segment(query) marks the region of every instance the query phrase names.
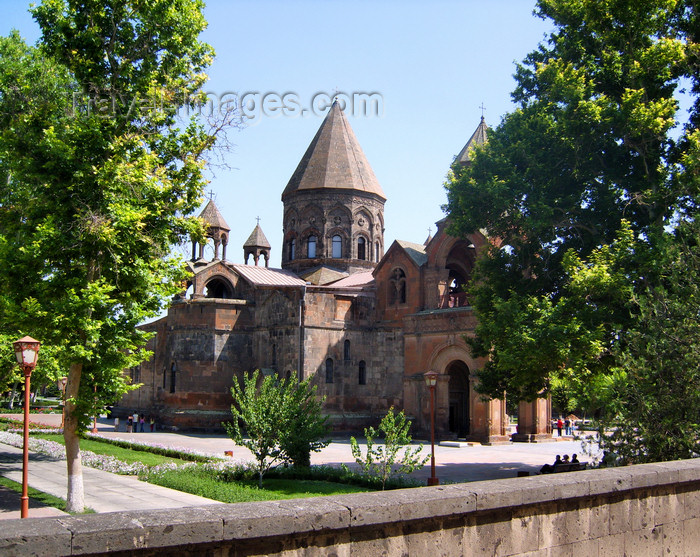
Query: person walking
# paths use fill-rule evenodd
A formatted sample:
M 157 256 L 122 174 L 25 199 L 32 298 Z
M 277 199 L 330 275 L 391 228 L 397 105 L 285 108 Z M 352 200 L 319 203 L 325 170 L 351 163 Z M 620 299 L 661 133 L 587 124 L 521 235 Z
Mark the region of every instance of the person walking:
M 145 418 L 143 414 L 139 418 L 140 432 L 144 432 L 144 430 Z
M 560 438 L 562 435 L 562 429 L 564 424 L 561 418 L 560 417 L 557 421 L 557 425 L 558 435 Z

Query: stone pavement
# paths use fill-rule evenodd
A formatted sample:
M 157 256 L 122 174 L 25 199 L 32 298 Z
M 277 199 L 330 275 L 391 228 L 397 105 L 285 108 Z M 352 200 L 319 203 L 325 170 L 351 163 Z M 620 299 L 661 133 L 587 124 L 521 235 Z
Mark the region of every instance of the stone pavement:
M 577 453 L 581 461 L 590 460 L 582 451 L 581 442 L 567 436 L 548 443 L 523 443 L 492 446 L 484 446 L 463 443 L 459 446 L 436 446 L 436 475 L 442 483 L 462 482 L 515 477 L 519 471 L 535 474 L 544 463 L 552 463 L 556 455 Z M 218 503 L 211 500 L 148 484 L 129 476 L 121 476 L 84 467 L 85 504 L 98 512 L 122 511 L 180 507 Z M 107 437 L 133 440 L 173 447 L 188 448 L 207 453 L 223 456 L 225 451 L 233 451 L 233 458 L 247 461 L 253 459 L 247 449 L 236 446 L 227 435 L 186 433 L 154 432 L 134 433 L 116 432 L 111 421 L 102 418 L 98 424 L 99 434 Z M 65 499 L 66 485 L 66 461 L 58 461 L 30 453 L 29 486 Z M 337 438 L 319 453 L 312 453 L 312 464 L 354 464 L 348 438 Z M 16 481 L 21 481 L 21 450 L 0 443 L 0 474 Z M 54 416 L 33 416 L 32 420 L 54 425 L 60 424 L 60 415 Z M 422 469 L 411 476 L 422 481 L 430 476 L 430 463 Z M 0 508 L 0 518 L 10 518 Z M 428 442 L 423 451 L 428 455 L 430 447 Z M 33 510 L 30 501 L 30 516 L 37 516 Z M 0 507 L 4 504 L 0 496 Z

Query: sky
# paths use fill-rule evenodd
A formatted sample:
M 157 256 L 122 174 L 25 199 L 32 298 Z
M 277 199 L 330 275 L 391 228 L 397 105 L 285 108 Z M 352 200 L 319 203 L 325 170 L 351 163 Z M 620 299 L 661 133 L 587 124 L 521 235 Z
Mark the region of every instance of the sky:
M 437 221 L 445 216 L 441 208 L 446 201 L 444 184 L 451 162 L 477 127 L 483 112 L 487 125 L 496 126 L 503 115 L 515 108 L 509 95 L 514 88 L 515 63 L 520 61 L 552 31 L 551 23 L 533 15 L 535 0 L 351 0 L 274 1 L 270 0 L 208 0 L 204 13 L 210 25 L 202 36 L 217 52 L 206 88 L 215 108 L 228 98 L 244 100 L 245 125 L 228 133 L 233 148 L 222 154 L 208 172 L 211 182 L 207 188 L 231 229 L 226 258 L 235 263 L 243 263 L 243 245 L 258 221 L 272 247 L 270 267 L 280 267 L 283 207 L 280 196 L 323 119 L 331 98 L 338 92 L 340 99 L 372 94 L 380 110 L 362 110 L 361 103 L 348 102 L 345 113 L 387 198 L 385 209 L 385 251 L 396 238 L 422 244 Z M 32 45 L 39 39 L 39 28 L 28 13 L 26 0 L 0 0 L 3 16 L 0 31 L 5 36 L 14 28 Z

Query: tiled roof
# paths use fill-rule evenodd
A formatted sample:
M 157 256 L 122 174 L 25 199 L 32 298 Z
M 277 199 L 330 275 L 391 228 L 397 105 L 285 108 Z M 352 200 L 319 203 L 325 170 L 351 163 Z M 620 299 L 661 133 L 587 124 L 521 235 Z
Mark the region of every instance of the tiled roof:
M 281 269 L 275 269 L 258 266 L 235 264 L 230 266 L 243 278 L 253 285 L 258 286 L 302 286 L 307 283 L 298 277 L 292 272 Z
M 428 259 L 428 257 L 425 251 L 425 246 L 423 245 L 413 243 L 399 240 L 395 241 L 400 245 L 411 259 L 415 262 L 418 267 L 420 267 L 426 263 Z
M 341 288 L 350 287 L 356 287 L 368 285 L 374 281 L 374 278 L 371 271 L 363 271 L 354 273 L 347 277 L 330 284 L 329 286 Z
M 258 223 L 249 237 L 245 242 L 243 247 L 257 247 L 271 249 L 271 247 L 261 228 Z
M 295 191 L 321 189 L 352 189 L 375 194 L 385 200 L 386 197 L 373 172 L 347 119 L 337 101 L 335 101 L 287 185 L 282 195 L 282 200 Z
M 464 165 L 469 164 L 471 157 L 471 151 L 475 145 L 483 145 L 487 139 L 487 133 L 488 127 L 485 123 L 483 115 L 479 125 L 463 148 L 456 157 L 456 161 Z
M 212 227 L 219 228 L 223 230 L 230 231 L 230 228 L 216 206 L 213 200 L 211 198 L 199 216 L 203 220 Z

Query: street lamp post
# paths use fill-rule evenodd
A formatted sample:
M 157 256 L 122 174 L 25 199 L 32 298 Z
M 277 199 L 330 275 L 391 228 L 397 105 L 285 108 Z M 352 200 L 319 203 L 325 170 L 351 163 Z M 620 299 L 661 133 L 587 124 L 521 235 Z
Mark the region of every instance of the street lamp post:
M 432 486 L 439 485 L 439 480 L 435 474 L 435 427 L 434 423 L 435 413 L 435 390 L 439 373 L 433 371 L 429 371 L 424 374 L 425 380 L 430 392 L 430 412 L 431 434 L 431 476 L 428 480 L 428 486 Z
M 31 374 L 36 365 L 40 343 L 27 335 L 13 343 L 17 362 L 21 366 L 24 373 L 25 381 L 24 422 L 22 486 L 21 507 L 21 518 L 28 518 L 28 457 L 29 423 L 30 383 Z

